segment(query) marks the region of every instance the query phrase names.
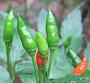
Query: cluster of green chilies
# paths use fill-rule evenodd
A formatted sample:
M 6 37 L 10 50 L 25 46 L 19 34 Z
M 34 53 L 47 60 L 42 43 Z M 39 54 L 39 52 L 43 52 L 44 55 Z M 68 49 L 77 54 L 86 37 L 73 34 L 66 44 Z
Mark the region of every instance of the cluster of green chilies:
M 46 22 L 46 38 L 48 39 L 45 39 L 43 35 L 39 32 L 36 32 L 36 34 L 35 39 L 33 39 L 31 34 L 29 32 L 26 26 L 20 16 L 18 14 L 17 25 L 17 30 L 20 37 L 20 39 L 22 43 L 22 45 L 29 55 L 31 56 L 34 68 L 34 70 L 36 78 L 36 83 L 44 83 L 45 80 L 48 79 L 48 78 L 50 74 L 51 66 L 53 61 L 54 55 L 54 53 L 57 47 L 59 41 L 58 30 L 57 32 L 57 27 L 54 16 L 53 15 L 51 11 L 49 9 L 48 12 Z M 14 18 L 13 13 L 11 10 L 10 12 L 7 16 L 5 22 L 4 35 L 4 39 L 6 47 L 7 59 L 7 69 L 10 75 L 10 78 L 14 80 L 15 79 L 15 75 L 14 71 L 15 72 L 13 68 L 13 63 L 11 62 L 10 53 L 12 46 L 13 39 L 14 23 Z M 64 45 L 66 49 L 67 54 L 72 60 L 73 64 L 75 67 L 79 65 L 80 66 L 81 61 L 83 65 L 86 59 L 83 59 L 83 63 L 80 58 L 69 48 L 69 49 L 67 48 L 69 44 L 71 43 L 69 42 L 65 42 L 65 45 Z M 46 65 L 48 58 L 48 52 L 50 49 L 50 59 L 48 68 L 48 72 L 46 66 Z M 71 41 L 71 38 L 69 38 L 69 41 Z M 38 54 L 36 53 L 38 50 Z M 86 69 L 86 66 L 85 67 Z
M 56 24 L 55 19 L 51 11 L 49 9 L 46 22 L 46 28 L 47 38 L 47 42 L 43 35 L 39 32 L 36 32 L 35 40 L 34 40 L 29 32 L 26 27 L 24 23 L 20 17 L 19 15 L 18 18 L 18 23 L 17 21 L 18 25 L 17 25 L 18 27 L 17 28 L 21 41 L 24 48 L 25 48 L 29 55 L 31 55 L 33 63 L 35 73 L 36 77 L 36 82 L 39 83 L 41 78 L 37 78 L 39 77 L 38 74 L 37 64 L 36 63 L 35 56 L 37 48 L 38 48 L 38 52 L 39 51 L 44 63 L 43 68 L 43 72 L 44 82 L 47 78 L 47 76 L 49 76 L 51 66 L 53 59 L 53 55 L 58 43 L 59 39 L 57 28 Z M 48 74 L 47 75 L 46 60 L 46 56 L 47 58 L 49 48 L 50 48 L 51 54 L 50 58 L 50 62 L 48 70 Z
M 35 39 L 33 39 L 31 34 L 29 32 L 26 26 L 20 16 L 18 14 L 17 24 L 17 28 L 20 38 L 20 39 L 22 43 L 22 45 L 29 55 L 31 56 L 34 68 L 36 79 L 36 83 L 39 83 L 41 78 L 39 78 L 38 72 L 38 67 L 39 67 L 39 69 L 42 69 L 44 79 L 43 77 L 44 82 L 49 76 L 51 65 L 53 60 L 53 56 L 54 52 L 57 47 L 57 46 L 59 39 L 57 28 L 56 24 L 55 19 L 51 11 L 49 9 L 46 22 L 46 27 L 47 39 L 47 41 L 44 37 L 40 32 L 36 32 L 36 34 Z M 14 72 L 13 67 L 13 63 L 11 62 L 10 53 L 12 46 L 13 39 L 14 23 L 14 18 L 12 10 L 7 16 L 5 22 L 4 35 L 4 39 L 6 47 L 7 59 L 7 69 L 10 75 L 11 79 L 13 78 L 14 80 L 15 76 L 13 76 Z M 40 55 L 43 61 L 43 66 L 44 67 L 37 66 L 36 59 L 36 53 L 37 49 L 40 53 Z M 49 63 L 50 62 L 48 70 L 48 71 L 47 73 L 46 62 L 47 62 L 46 59 L 48 55 L 49 48 L 50 48 L 51 56 L 50 55 L 50 59 Z

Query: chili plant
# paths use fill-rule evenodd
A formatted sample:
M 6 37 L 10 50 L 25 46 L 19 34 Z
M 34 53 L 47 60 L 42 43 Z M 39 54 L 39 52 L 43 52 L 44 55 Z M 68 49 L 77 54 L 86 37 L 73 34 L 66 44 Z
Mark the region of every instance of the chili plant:
M 64 59 L 63 58 L 63 53 L 68 61 L 72 67 L 71 71 L 68 73 L 72 73 L 72 75 L 82 76 L 85 72 L 85 74 L 89 73 L 90 75 L 90 71 L 87 66 L 88 66 L 88 61 L 86 57 L 87 56 L 83 56 L 82 60 L 70 46 L 72 43 L 72 41 L 73 37 L 69 35 L 64 42 L 60 45 L 59 44 L 62 39 L 62 36 L 59 40 L 58 30 L 54 15 L 53 14 L 49 9 L 46 18 L 46 24 L 45 28 L 46 32 L 46 36 L 45 36 L 41 33 L 38 31 L 35 36 L 32 35 L 29 31 L 29 30 L 22 19 L 18 14 L 17 19 L 17 30 L 19 37 L 20 40 L 22 45 L 25 50 L 23 51 L 26 53 L 31 57 L 33 65 L 35 77 L 36 80 L 34 81 L 37 83 L 48 83 L 48 79 L 49 80 L 52 82 L 50 77 L 52 70 L 53 62 L 55 61 L 57 54 L 57 50 L 59 50 L 59 53 L 62 52 L 61 48 L 64 48 L 64 53 L 63 52 L 62 57 L 57 58 L 57 60 L 61 60 L 60 58 Z M 10 11 L 10 12 L 7 16 L 5 20 L 4 29 L 4 40 L 6 49 L 7 59 L 7 70 L 9 73 L 11 80 L 15 80 L 13 81 L 14 83 L 17 79 L 17 74 L 19 77 L 19 75 L 16 71 L 15 67 L 16 67 L 11 60 L 11 55 L 12 45 L 14 37 L 14 19 L 13 11 Z M 30 61 L 30 59 L 23 58 L 26 60 L 24 61 Z M 66 83 L 60 79 L 59 82 Z M 62 67 L 66 66 L 66 62 L 65 65 L 61 67 L 64 68 Z M 61 65 L 63 64 L 59 64 L 59 66 Z M 23 61 L 24 60 L 20 61 L 23 62 Z M 55 70 L 54 74 L 56 72 Z M 62 62 L 64 61 L 63 59 Z M 29 66 L 31 65 L 30 63 Z M 61 71 L 60 69 L 59 71 Z

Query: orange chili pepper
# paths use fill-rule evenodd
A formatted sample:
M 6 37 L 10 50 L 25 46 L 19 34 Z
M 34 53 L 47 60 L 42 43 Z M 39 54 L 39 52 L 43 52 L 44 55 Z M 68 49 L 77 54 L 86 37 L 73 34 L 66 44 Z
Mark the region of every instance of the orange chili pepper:
M 80 76 L 87 70 L 87 65 L 88 63 L 86 58 L 85 55 L 82 59 L 81 63 L 72 71 L 72 75 L 73 74 Z

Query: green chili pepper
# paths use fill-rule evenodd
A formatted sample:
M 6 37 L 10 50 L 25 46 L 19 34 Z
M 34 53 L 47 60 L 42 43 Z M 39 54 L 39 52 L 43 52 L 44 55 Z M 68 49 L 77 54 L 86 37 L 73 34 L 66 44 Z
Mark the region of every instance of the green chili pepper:
M 53 61 L 54 52 L 55 52 L 57 45 L 59 41 L 59 37 L 57 28 L 56 24 L 55 19 L 51 11 L 49 10 L 47 15 L 46 24 L 46 28 L 47 38 L 48 46 L 49 44 L 51 55 L 50 53 L 50 58 L 48 70 L 48 77 L 49 77 L 51 66 L 51 65 Z
M 10 75 L 10 78 L 14 80 L 15 76 L 14 77 L 13 65 L 11 61 L 10 51 L 11 51 L 12 44 L 13 40 L 13 36 L 14 24 L 14 19 L 13 12 L 11 10 L 10 12 L 7 16 L 5 20 L 4 33 L 4 39 L 6 47 L 7 59 L 7 69 Z
M 70 49 L 68 49 L 67 52 L 68 56 L 72 59 L 73 64 L 75 67 L 81 63 L 81 59 Z
M 20 38 L 22 42 L 23 47 L 24 47 L 29 54 L 31 53 L 31 55 L 35 55 L 36 52 L 36 44 L 29 32 L 23 21 L 19 15 L 18 18 L 18 26 L 17 24 L 18 28 L 18 32 L 20 36 Z M 34 54 L 32 54 L 33 52 Z M 34 53 L 34 52 L 35 52 L 35 53 Z
M 14 25 L 14 19 L 13 12 L 11 10 L 10 12 L 7 16 L 5 22 L 4 35 L 4 39 L 5 43 L 12 45 L 13 39 L 13 33 L 14 27 L 13 29 Z
M 36 41 L 37 46 L 42 58 L 43 58 L 44 64 L 44 82 L 46 79 L 46 74 L 47 76 L 46 71 L 46 58 L 48 54 L 48 45 L 45 39 L 41 34 L 42 33 L 37 32 L 36 35 L 35 39 Z
M 36 50 L 36 43 L 33 39 L 26 27 L 23 21 L 19 15 L 18 18 L 18 25 L 17 23 L 18 30 L 17 28 L 21 41 L 24 48 L 25 50 L 26 48 L 26 52 L 27 51 L 30 56 L 31 54 L 33 65 L 34 65 L 34 69 L 36 78 L 36 83 L 39 83 L 38 72 L 37 74 L 38 70 L 37 72 L 37 66 L 35 58 Z
M 46 28 L 47 38 L 48 44 L 50 48 L 50 49 L 54 49 L 54 47 L 56 47 L 59 41 L 58 31 L 57 28 L 56 24 L 55 19 L 51 11 L 49 10 L 47 15 L 46 24 Z
M 37 32 L 36 35 L 35 39 L 37 44 L 37 46 L 39 50 L 39 52 L 40 52 L 42 57 L 47 57 L 48 53 L 48 45 L 45 39 L 41 34 L 42 33 Z

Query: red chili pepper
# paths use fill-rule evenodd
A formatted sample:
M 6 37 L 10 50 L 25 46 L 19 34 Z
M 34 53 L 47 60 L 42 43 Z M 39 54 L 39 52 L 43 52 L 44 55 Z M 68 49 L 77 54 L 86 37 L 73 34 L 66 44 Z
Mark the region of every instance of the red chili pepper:
M 41 66 L 42 68 L 44 66 L 44 62 L 42 57 L 41 56 L 39 50 L 36 55 L 36 61 L 37 65 Z M 46 64 L 48 61 L 48 55 L 46 58 Z
M 82 60 L 82 64 L 86 64 L 87 66 L 88 62 L 85 56 L 83 56 Z
M 86 58 L 85 55 L 82 59 L 81 63 L 72 71 L 72 75 L 73 74 L 80 76 L 87 70 L 87 65 L 88 63 Z

